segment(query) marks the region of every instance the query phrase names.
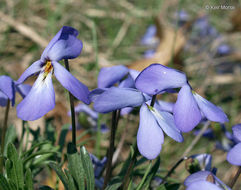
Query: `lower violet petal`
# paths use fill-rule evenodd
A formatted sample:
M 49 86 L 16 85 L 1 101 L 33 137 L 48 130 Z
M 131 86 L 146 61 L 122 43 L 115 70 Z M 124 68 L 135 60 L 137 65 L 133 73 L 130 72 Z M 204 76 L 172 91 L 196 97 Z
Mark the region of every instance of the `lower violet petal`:
M 47 113 L 55 107 L 55 98 L 54 89 L 52 83 L 52 78 L 51 74 L 48 74 L 45 79 L 44 73 L 41 73 L 38 77 L 33 86 L 28 94 L 23 100 L 17 107 L 17 116 L 23 120 L 34 120 L 38 119 Z
M 194 98 L 189 85 L 184 85 L 179 92 L 177 100 L 174 106 L 173 111 L 176 127 L 183 132 L 188 132 L 192 130 L 196 125 L 198 125 L 201 119 L 201 114 L 197 104 Z
M 139 152 L 145 157 L 150 160 L 155 159 L 159 154 L 161 150 L 162 146 L 164 142 L 164 136 L 162 130 L 157 123 L 155 118 L 148 108 L 146 104 L 143 104 L 140 110 L 140 122 L 138 131 L 137 136 L 137 144 Z

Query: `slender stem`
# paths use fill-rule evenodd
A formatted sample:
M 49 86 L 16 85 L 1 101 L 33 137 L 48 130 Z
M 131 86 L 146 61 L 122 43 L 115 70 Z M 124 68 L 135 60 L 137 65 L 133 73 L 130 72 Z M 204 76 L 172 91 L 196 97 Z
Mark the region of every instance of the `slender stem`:
M 76 129 L 75 116 L 74 103 L 74 99 L 73 95 L 69 92 L 70 107 L 71 111 L 72 127 L 72 142 L 76 147 Z M 70 71 L 69 66 L 68 59 L 65 59 L 64 61 L 66 69 L 69 71 Z
M 118 122 L 120 115 L 120 110 L 116 110 L 112 112 L 112 119 L 111 134 L 109 144 L 109 148 L 107 157 L 106 172 L 105 178 L 104 180 L 104 184 L 102 189 L 105 189 L 111 177 L 112 169 L 112 160 L 114 152 L 114 143 L 116 131 L 118 123 Z
M 149 161 L 149 163 L 148 168 L 147 168 L 145 173 L 141 181 L 136 189 L 136 190 L 140 190 L 142 187 L 145 181 L 147 176 L 151 169 L 152 163 L 152 161 Z
M 150 106 L 152 106 L 153 107 L 155 103 L 157 95 L 153 95 L 152 98 Z
M 176 163 L 170 170 L 167 174 L 163 179 L 162 183 L 160 184 L 163 184 L 166 180 L 175 170 L 182 162 L 188 158 L 189 157 L 184 157 L 182 158 L 176 162 Z
M 0 171 L 2 174 L 3 170 L 4 154 L 5 141 L 5 137 L 7 129 L 8 113 L 9 113 L 10 103 L 10 99 L 8 99 L 6 108 L 5 113 L 3 126 L 2 131 L 1 146 L 1 150 L 0 165 Z
M 237 171 L 235 175 L 230 184 L 230 188 L 234 188 L 233 187 L 238 179 L 241 173 L 241 166 L 240 166 Z
M 134 151 L 134 153 L 131 160 L 126 173 L 123 179 L 123 182 L 120 188 L 120 189 L 124 190 L 127 189 L 131 178 L 131 173 L 133 169 L 137 159 L 136 159 L 138 152 L 137 144 L 135 144 Z
M 184 152 L 182 156 L 183 157 L 187 156 L 192 149 L 197 143 L 208 128 L 211 122 L 209 121 L 207 121 L 199 133 L 192 142 L 187 148 Z

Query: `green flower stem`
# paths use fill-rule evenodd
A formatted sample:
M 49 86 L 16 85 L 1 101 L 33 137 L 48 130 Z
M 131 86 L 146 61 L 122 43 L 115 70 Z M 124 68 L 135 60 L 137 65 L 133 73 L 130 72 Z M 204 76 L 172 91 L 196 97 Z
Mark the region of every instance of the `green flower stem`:
M 116 110 L 112 112 L 112 119 L 111 134 L 109 144 L 109 148 L 107 157 L 106 172 L 105 178 L 104 180 L 104 184 L 102 189 L 105 189 L 111 177 L 112 169 L 112 160 L 114 152 L 114 144 L 115 136 L 117 128 L 118 122 L 120 115 L 120 110 Z
M 152 98 L 150 106 L 153 107 L 155 103 L 157 95 L 153 95 Z
M 10 105 L 10 100 L 8 99 L 6 108 L 5 113 L 3 126 L 2 131 L 1 146 L 1 150 L 0 165 L 0 170 L 1 174 L 3 172 L 4 158 L 4 153 L 5 141 L 5 137 L 7 129 L 7 124 L 9 111 Z
M 69 92 L 70 107 L 71 111 L 72 127 L 72 142 L 76 147 L 76 129 L 75 116 L 74 103 L 74 99 L 73 95 Z M 70 71 L 69 66 L 69 64 L 68 59 L 65 59 L 64 61 L 66 69 L 69 71 Z
M 234 188 L 233 187 L 238 179 L 241 173 L 241 166 L 240 166 L 237 171 L 235 175 L 230 184 L 230 188 Z

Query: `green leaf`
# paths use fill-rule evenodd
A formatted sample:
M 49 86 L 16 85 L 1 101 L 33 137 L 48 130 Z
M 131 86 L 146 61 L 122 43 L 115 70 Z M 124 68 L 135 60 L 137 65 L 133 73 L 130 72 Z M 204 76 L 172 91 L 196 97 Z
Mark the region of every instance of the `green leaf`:
M 174 183 L 176 184 L 167 184 L 166 187 L 167 190 L 178 190 L 180 186 L 180 184 L 178 183 Z
M 68 164 L 69 162 L 68 166 L 70 173 L 73 177 L 75 181 L 78 185 L 79 190 L 85 189 L 85 185 L 84 176 L 85 176 L 84 169 L 82 165 L 82 162 L 81 157 L 78 153 L 76 147 L 71 143 L 69 143 L 68 146 L 67 150 Z
M 145 183 L 144 184 L 144 189 L 148 189 L 150 185 L 151 181 L 157 172 L 159 168 L 160 164 L 160 158 L 159 156 L 155 163 L 151 169 L 151 171 L 149 173 Z
M 119 189 L 120 185 L 121 187 L 122 182 L 118 182 L 120 183 L 111 184 L 113 185 L 108 185 L 106 189 L 104 190 L 115 190 Z
M 54 169 L 58 176 L 62 182 L 66 190 L 68 189 L 68 180 L 66 176 L 62 170 L 61 167 L 54 163 L 49 163 L 49 166 L 53 169 Z
M 4 151 L 4 156 L 8 155 L 7 154 L 7 147 L 9 143 L 14 141 L 17 137 L 17 135 L 15 127 L 11 125 L 12 126 L 8 127 L 5 138 L 5 141 L 4 148 L 5 146 Z
M 86 147 L 81 147 L 80 154 L 81 152 L 81 157 L 84 170 L 85 170 L 87 186 L 87 190 L 94 190 L 95 184 L 94 170 L 92 162 L 88 153 L 85 148 Z
M 76 190 L 75 184 L 73 178 L 67 169 L 66 171 L 65 169 L 65 173 L 68 179 L 68 189 L 71 190 Z
M 0 174 L 0 189 L 3 190 L 12 190 L 9 184 L 8 183 L 8 182 L 2 174 Z
M 25 189 L 28 190 L 34 190 L 33 181 L 32 174 L 30 169 L 27 169 L 25 176 Z
M 15 185 L 16 183 L 17 189 L 23 189 L 24 185 L 23 165 L 22 161 L 19 158 L 16 150 L 13 144 L 11 143 L 8 144 L 7 154 L 8 160 L 6 162 L 6 169 L 8 178 L 12 180 Z
M 152 164 L 151 161 L 150 162 L 147 169 L 146 170 L 146 171 L 140 183 L 137 188 L 137 190 L 140 190 L 142 188 L 147 176 L 151 169 Z

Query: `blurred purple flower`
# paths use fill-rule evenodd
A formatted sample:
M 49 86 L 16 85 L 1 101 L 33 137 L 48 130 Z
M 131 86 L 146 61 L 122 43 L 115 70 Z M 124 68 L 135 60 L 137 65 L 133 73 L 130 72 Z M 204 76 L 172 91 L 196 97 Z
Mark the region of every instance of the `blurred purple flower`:
M 177 12 L 176 16 L 178 21 L 178 26 L 182 26 L 187 22 L 188 22 L 190 18 L 189 19 L 189 15 L 186 11 L 182 10 L 179 10 L 181 11 Z
M 222 110 L 222 109 L 216 106 L 193 91 L 192 91 L 190 86 L 187 84 L 182 87 L 178 94 L 178 97 L 173 109 L 173 112 L 177 128 L 181 130 L 183 132 L 188 132 L 192 130 L 196 125 L 198 125 L 202 118 L 202 113 L 208 120 L 212 121 L 222 123 L 228 122 L 228 119 L 226 115 Z
M 14 81 L 8 76 L 3 76 L 5 75 L 1 76 L 0 77 L 0 106 L 6 106 L 7 104 L 8 99 L 11 100 L 12 104 L 13 107 L 15 103 L 15 92 L 18 92 L 22 97 L 23 98 L 27 95 L 31 88 L 31 86 L 27 84 L 18 84 Z
M 194 22 L 193 27 L 194 32 L 196 32 L 199 36 L 200 37 L 206 37 L 208 36 L 213 37 L 217 37 L 218 33 L 216 29 L 212 26 L 210 24 L 208 20 L 208 17 L 206 16 L 204 16 L 198 19 Z
M 179 142 L 183 142 L 183 138 L 181 132 L 176 128 L 174 120 L 173 115 L 167 112 L 163 111 L 159 111 L 153 107 L 150 106 L 144 103 L 141 107 L 140 112 L 140 121 L 137 136 L 137 145 L 140 153 L 145 157 L 150 160 L 155 159 L 159 154 L 161 150 L 162 146 L 164 142 L 164 136 L 163 131 L 170 137 L 176 141 Z
M 155 38 L 157 31 L 157 29 L 155 25 L 150 25 L 147 29 L 145 34 L 144 35 L 141 40 L 141 44 L 147 46 L 152 46 L 152 47 L 157 45 L 159 42 L 157 38 Z
M 225 56 L 230 54 L 231 52 L 231 47 L 229 45 L 225 44 L 221 44 L 221 45 L 217 47 L 217 55 L 220 56 Z
M 228 152 L 227 157 L 228 162 L 234 165 L 241 166 L 241 123 L 239 124 L 238 124 L 232 127 L 233 134 L 234 138 L 236 138 L 238 142 L 232 149 Z
M 148 49 L 150 50 L 146 50 L 144 53 L 144 58 L 148 59 L 154 57 L 156 50 L 154 49 Z
M 107 158 L 105 157 L 101 160 L 98 159 L 95 155 L 91 154 L 90 153 L 90 157 L 92 161 L 94 169 L 95 181 L 95 183 L 96 187 L 101 189 L 102 188 L 104 183 L 104 179 L 101 176 L 102 173 L 104 169 L 105 165 L 107 161 Z
M 17 116 L 23 120 L 35 120 L 41 117 L 47 113 L 55 107 L 55 97 L 54 90 L 52 82 L 52 78 L 53 72 L 60 83 L 74 96 L 85 103 L 89 104 L 88 94 L 89 92 L 87 87 L 78 80 L 60 64 L 58 62 L 59 60 L 64 59 L 71 59 L 75 58 L 80 54 L 82 47 L 82 42 L 76 38 L 78 34 L 78 31 L 71 27 L 65 26 L 61 28 L 61 29 L 50 42 L 43 52 L 40 59 L 32 64 L 21 76 L 17 82 L 18 84 L 22 83 L 29 77 L 38 72 L 38 77 L 33 86 L 28 94 L 23 100 L 17 107 Z
M 187 177 L 185 181 L 184 180 L 184 185 L 186 186 L 188 190 L 197 190 L 202 189 L 209 190 L 231 190 L 231 188 L 230 188 L 225 184 L 211 172 L 209 171 L 199 171 Z

